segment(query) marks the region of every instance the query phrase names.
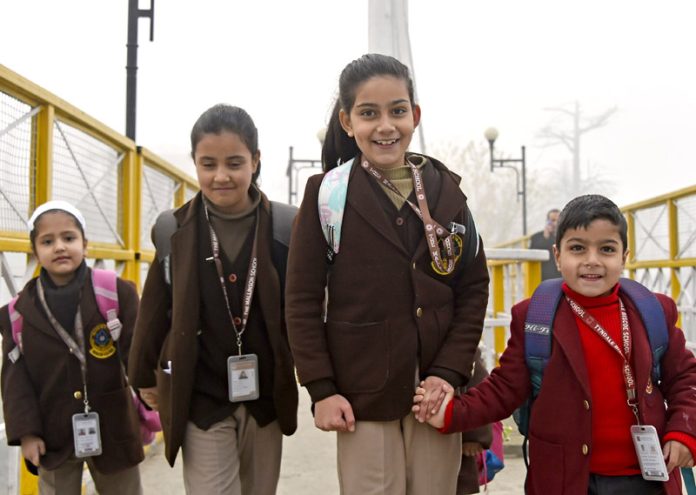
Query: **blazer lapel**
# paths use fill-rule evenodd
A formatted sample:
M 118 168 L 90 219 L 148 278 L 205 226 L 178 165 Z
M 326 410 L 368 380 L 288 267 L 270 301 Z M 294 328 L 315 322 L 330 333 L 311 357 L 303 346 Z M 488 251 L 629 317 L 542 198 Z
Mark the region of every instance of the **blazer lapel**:
M 35 278 L 23 291 L 17 302 L 15 307 L 18 313 L 22 316 L 24 321 L 23 326 L 23 331 L 26 331 L 28 325 L 43 333 L 59 340 L 61 340 L 59 335 L 54 329 L 46 317 L 40 303 L 36 290 L 36 285 L 38 278 Z
M 258 297 L 259 306 L 265 322 L 270 343 L 277 356 L 278 336 L 276 330 L 281 326 L 280 302 L 280 281 L 272 259 L 271 247 L 272 243 L 272 225 L 270 213 L 270 205 L 266 197 L 262 193 L 262 201 L 257 212 L 259 216 L 259 230 L 257 242 L 257 256 L 258 260 L 257 281 L 254 297 Z
M 589 381 L 582 344 L 578 331 L 577 324 L 573 313 L 565 299 L 563 298 L 560 303 L 553 324 L 553 339 L 558 343 L 558 347 L 562 350 L 573 372 L 580 383 L 585 393 L 590 396 L 590 390 Z
M 368 176 L 368 172 L 364 171 L 357 159 L 352 169 L 348 187 L 347 202 L 363 219 L 366 223 L 372 227 L 376 232 L 384 237 L 394 245 L 397 249 L 410 258 L 410 256 L 400 239 L 394 227 L 389 220 L 386 213 L 379 202 L 369 181 L 375 180 Z

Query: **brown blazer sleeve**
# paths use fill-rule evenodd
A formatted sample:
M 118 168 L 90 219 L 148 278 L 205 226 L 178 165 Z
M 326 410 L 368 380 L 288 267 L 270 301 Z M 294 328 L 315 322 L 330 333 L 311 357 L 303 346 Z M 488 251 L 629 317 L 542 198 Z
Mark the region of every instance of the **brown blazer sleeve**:
M 129 353 L 128 374 L 131 385 L 135 388 L 155 387 L 156 383 L 155 371 L 157 368 L 159 355 L 165 339 L 170 329 L 170 321 L 169 314 L 171 306 L 170 288 L 166 284 L 160 263 L 155 258 L 150 267 L 143 290 L 140 307 L 135 324 L 135 328 Z
M 483 244 L 479 237 L 478 255 L 466 266 L 461 266 L 452 283 L 452 287 L 454 294 L 454 311 L 447 335 L 437 355 L 429 367 L 425 371 L 425 375 L 434 375 L 442 377 L 455 386 L 466 384 L 470 377 L 475 353 L 482 333 L 488 298 L 489 278 Z M 466 225 L 470 215 L 469 209 L 465 207 L 460 218 L 455 220 Z
M 295 221 L 289 251 L 286 284 L 286 318 L 289 340 L 300 383 L 308 388 L 312 396 L 312 382 L 323 383 L 323 391 L 321 395 L 325 397 L 335 392 L 333 368 L 328 349 L 322 313 L 327 275 L 326 251 L 327 245 L 322 233 L 318 213 L 318 192 L 322 176 L 317 175 L 310 178 L 307 183 L 303 200 Z M 320 400 L 313 396 L 313 400 Z
M 20 445 L 22 436 L 33 435 L 43 438 L 42 422 L 40 417 L 38 399 L 25 365 L 26 361 L 22 356 L 13 364 L 8 356 L 15 346 L 12 336 L 8 307 L 4 306 L 0 311 L 0 324 L 2 331 L 2 345 L 3 355 L 1 381 L 4 418 L 8 445 Z
M 117 286 L 119 305 L 119 319 L 122 324 L 122 328 L 118 343 L 121 358 L 127 371 L 129 353 L 131 346 L 139 305 L 139 299 L 135 285 L 131 282 L 119 278 L 117 282 Z

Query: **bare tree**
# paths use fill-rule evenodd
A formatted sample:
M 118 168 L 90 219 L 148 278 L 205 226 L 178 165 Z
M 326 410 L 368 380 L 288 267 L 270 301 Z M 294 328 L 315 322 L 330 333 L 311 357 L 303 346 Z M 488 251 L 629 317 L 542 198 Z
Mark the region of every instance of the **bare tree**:
M 605 126 L 612 115 L 617 111 L 617 107 L 611 108 L 598 115 L 590 117 L 583 117 L 580 104 L 576 101 L 572 110 L 560 107 L 543 109 L 556 114 L 549 123 L 538 132 L 537 137 L 545 141 L 540 147 L 549 147 L 562 144 L 571 152 L 573 160 L 572 165 L 571 196 L 577 196 L 582 191 L 582 185 L 580 163 L 580 140 L 583 135 L 591 131 Z M 570 130 L 562 127 L 569 118 L 571 122 Z

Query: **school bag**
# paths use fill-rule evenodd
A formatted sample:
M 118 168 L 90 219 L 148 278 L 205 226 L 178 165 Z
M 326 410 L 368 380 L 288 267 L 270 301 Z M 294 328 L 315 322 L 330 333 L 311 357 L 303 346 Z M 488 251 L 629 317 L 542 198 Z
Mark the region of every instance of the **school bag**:
M 487 484 L 494 479 L 494 476 L 505 467 L 504 463 L 503 432 L 503 425 L 501 421 L 497 421 L 491 424 L 492 430 L 492 439 L 490 447 L 479 454 L 477 461 L 477 465 L 479 476 L 479 486 L 483 486 L 487 488 Z
M 284 301 L 284 292 L 288 253 L 293 222 L 298 210 L 296 206 L 286 204 L 270 200 L 271 208 L 273 242 L 271 252 L 273 263 L 278 273 L 281 289 L 281 301 Z M 178 228 L 177 220 L 174 215 L 175 209 L 170 209 L 159 214 L 152 231 L 152 240 L 156 248 L 156 256 L 162 267 L 166 284 L 171 290 L 171 237 Z
M 531 396 L 513 413 L 513 417 L 524 439 L 522 448 L 525 464 L 528 467 L 527 447 L 529 419 L 533 403 L 540 391 L 544 371 L 551 354 L 552 342 L 552 326 L 555 314 L 563 294 L 561 278 L 545 280 L 537 288 L 531 297 L 525 322 L 525 359 L 529 371 L 532 388 Z M 648 335 L 652 356 L 651 380 L 656 386 L 661 382 L 661 360 L 668 347 L 669 339 L 665 316 L 662 306 L 655 295 L 640 283 L 628 278 L 620 278 L 620 292 L 626 295 L 635 304 Z M 696 486 L 691 468 L 681 468 L 689 495 L 696 495 Z
M 122 324 L 118 318 L 119 310 L 119 306 L 117 288 L 117 277 L 116 273 L 110 270 L 96 269 L 91 269 L 93 289 L 99 312 L 105 320 L 113 341 L 116 342 L 120 336 L 122 328 Z M 7 355 L 13 364 L 19 359 L 23 351 L 22 337 L 23 327 L 23 317 L 15 308 L 19 295 L 11 299 L 8 305 L 9 314 L 12 330 L 12 335 L 15 346 L 12 351 Z
M 340 244 L 342 228 L 342 223 L 347 195 L 348 184 L 351 170 L 355 159 L 354 158 L 325 173 L 318 192 L 318 211 L 323 234 L 328 246 L 326 255 L 327 263 L 332 264 L 340 250 Z M 472 216 L 468 215 L 466 226 L 451 222 L 448 227 L 451 231 L 463 235 L 468 231 L 470 233 L 468 243 L 463 248 L 462 259 L 465 266 L 477 256 L 480 247 L 479 238 Z

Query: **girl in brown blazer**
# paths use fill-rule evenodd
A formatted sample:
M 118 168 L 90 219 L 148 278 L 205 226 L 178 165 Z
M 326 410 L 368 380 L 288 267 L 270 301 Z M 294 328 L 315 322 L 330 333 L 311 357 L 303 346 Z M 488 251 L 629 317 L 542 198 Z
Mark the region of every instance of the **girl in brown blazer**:
M 81 494 L 83 463 L 87 464 L 99 494 L 142 493 L 138 465 L 144 458 L 138 417 L 124 372 L 138 307 L 138 296 L 133 284 L 117 279 L 120 333 L 111 333 L 97 306 L 90 269 L 84 262 L 87 243 L 84 218 L 78 210 L 64 201 L 51 201 L 37 208 L 29 222 L 31 246 L 41 266 L 40 275 L 28 282 L 19 295 L 14 308 L 23 319 L 21 337 L 14 337 L 8 305 L 0 309 L 0 324 L 3 338 L 2 393 L 6 434 L 9 445 L 21 445 L 22 454 L 31 469 L 38 467 L 40 494 Z M 76 416 L 81 417 L 87 408 L 98 416 L 101 454 L 83 457 L 75 448 L 75 437 L 86 431 L 72 425 Z
M 444 382 L 456 387 L 466 384 L 471 374 L 473 357 L 480 338 L 487 301 L 489 279 L 483 249 L 464 195 L 459 188 L 460 179 L 435 158 L 406 152 L 420 117 L 407 67 L 390 56 L 368 54 L 348 64 L 340 76 L 338 96 L 321 154 L 325 172 L 351 160 L 338 254 L 331 256 L 319 222 L 318 197 L 323 174 L 309 178 L 295 225 L 288 262 L 286 312 L 290 341 L 300 382 L 307 387 L 314 404 L 316 427 L 337 433 L 339 482 L 343 494 L 385 493 L 455 493 L 460 461 L 461 437 L 444 438 L 426 430 L 409 415 L 413 392 L 419 380 L 426 381 L 429 407 L 435 409 L 443 399 L 441 388 Z
M 283 315 L 280 271 L 274 264 L 272 221 L 269 199 L 254 185 L 261 169 L 257 130 L 250 116 L 242 108 L 216 104 L 201 115 L 191 133 L 192 154 L 201 192 L 175 212 L 177 227 L 171 238 L 170 272 L 166 274 L 161 263 L 153 261 L 146 280 L 130 360 L 130 380 L 150 406 L 160 411 L 168 461 L 173 465 L 180 447 L 183 451 L 184 479 L 187 493 L 232 495 L 237 494 L 274 495 L 279 476 L 283 433 L 290 436 L 296 429 L 297 389 Z

